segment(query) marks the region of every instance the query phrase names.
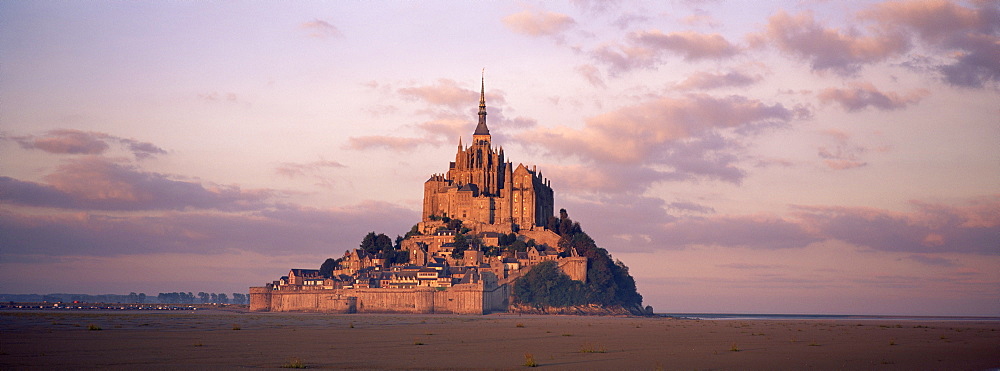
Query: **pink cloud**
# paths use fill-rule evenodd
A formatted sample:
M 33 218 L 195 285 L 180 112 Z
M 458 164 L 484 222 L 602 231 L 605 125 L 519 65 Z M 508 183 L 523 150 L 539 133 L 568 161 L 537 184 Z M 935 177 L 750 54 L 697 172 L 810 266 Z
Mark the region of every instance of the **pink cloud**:
M 398 89 L 398 93 L 402 96 L 407 98 L 420 100 L 432 105 L 438 105 L 447 107 L 453 109 L 467 109 L 476 105 L 474 103 L 478 102 L 480 92 L 460 87 L 456 81 L 448 79 L 440 79 L 433 85 L 418 86 L 402 88 Z M 489 96 L 488 99 L 492 104 L 495 99 L 501 99 L 494 96 Z
M 869 107 L 873 107 L 883 110 L 896 110 L 917 103 L 930 93 L 925 89 L 915 89 L 905 95 L 893 92 L 883 92 L 874 87 L 871 83 L 861 82 L 850 83 L 847 89 L 827 88 L 819 92 L 817 96 L 822 103 L 838 103 L 845 109 L 849 111 L 858 111 Z
M 709 59 L 727 59 L 739 53 L 741 48 L 731 43 L 719 34 L 704 34 L 690 31 L 665 33 L 658 30 L 632 32 L 628 35 L 626 43 L 609 43 L 600 46 L 590 53 L 594 59 L 611 67 L 611 71 L 615 74 L 641 68 L 651 68 L 661 63 L 661 59 L 670 55 L 679 55 L 688 61 L 693 61 Z
M 418 115 L 429 116 L 431 120 L 411 125 L 417 132 L 414 137 L 378 135 L 349 138 L 346 148 L 360 150 L 379 148 L 402 152 L 410 152 L 422 145 L 437 146 L 448 144 L 457 144 L 458 138 L 468 135 L 475 127 L 480 92 L 464 88 L 452 79 L 440 79 L 435 84 L 411 86 L 397 89 L 396 93 L 403 98 L 420 102 L 424 106 L 415 111 Z M 488 120 L 493 136 L 503 136 L 503 131 L 530 128 L 537 125 L 536 120 L 521 116 L 510 118 L 503 114 L 506 101 L 502 92 L 486 92 L 486 99 L 489 113 Z
M 587 64 L 589 65 L 579 65 L 574 69 L 589 82 L 592 86 L 596 87 L 605 88 L 607 87 L 603 79 L 599 70 L 595 66 Z
M 309 37 L 324 39 L 334 37 L 341 37 L 343 36 L 340 30 L 335 26 L 323 20 L 315 19 L 314 20 L 302 23 L 299 28 L 307 31 Z
M 576 23 L 574 19 L 564 14 L 543 11 L 535 12 L 528 10 L 512 14 L 502 18 L 502 22 L 513 31 L 535 37 L 544 36 L 558 36 L 574 26 Z
M 334 161 L 321 160 L 308 163 L 292 163 L 288 162 L 282 163 L 274 170 L 278 174 L 290 178 L 302 177 L 309 175 L 314 175 L 318 172 L 330 168 L 342 168 L 346 166 L 338 162 Z
M 661 51 L 668 50 L 683 55 L 685 60 L 720 59 L 731 57 L 739 52 L 739 48 L 729 42 L 719 34 L 704 34 L 691 31 L 675 32 L 665 34 L 658 30 L 634 32 L 628 37 L 638 44 L 647 46 Z
M 159 253 L 197 253 L 209 255 L 233 250 L 277 254 L 323 254 L 327 256 L 341 256 L 345 250 L 356 247 L 366 231 L 374 230 L 390 234 L 404 232 L 419 217 L 419 213 L 387 203 L 370 201 L 345 207 L 326 209 L 318 209 L 288 205 L 275 208 L 264 208 L 249 212 L 230 213 L 192 210 L 149 215 L 128 214 L 111 216 L 93 212 L 49 213 L 18 213 L 0 210 L 0 244 L 16 248 L 3 250 L 0 256 L 5 261 L 22 261 L 44 256 L 48 259 L 57 259 L 60 255 L 90 256 L 141 255 Z
M 753 85 L 764 78 L 759 74 L 753 75 L 737 71 L 732 71 L 723 73 L 698 72 L 691 74 L 683 81 L 674 86 L 680 90 L 703 90 L 730 87 L 736 87 Z
M 962 6 L 955 2 L 940 0 L 920 0 L 916 1 L 890 1 L 877 4 L 859 14 L 860 18 L 876 21 L 887 32 L 898 32 L 909 31 L 915 33 L 917 38 L 936 49 L 953 55 L 953 62 L 936 66 L 948 83 L 959 86 L 980 87 L 987 83 L 1000 81 L 1000 36 L 1000 4 L 994 1 L 982 1 L 973 3 L 975 7 L 971 8 Z
M 913 203 L 917 210 L 910 213 L 892 212 L 875 208 L 823 206 L 797 206 L 797 216 L 805 226 L 828 238 L 833 238 L 878 250 L 926 253 L 941 252 L 956 252 L 994 255 L 1000 253 L 997 247 L 997 238 L 1000 234 L 1000 194 L 971 200 L 965 205 L 958 206 L 920 202 Z
M 823 133 L 833 140 L 834 144 L 832 147 L 822 146 L 818 148 L 818 156 L 823 159 L 825 164 L 829 167 L 836 170 L 844 170 L 867 166 L 867 162 L 860 159 L 860 156 L 867 152 L 868 148 L 850 143 L 851 134 L 838 130 L 829 130 Z
M 172 179 L 167 175 L 142 171 L 134 167 L 97 157 L 88 157 L 66 162 L 54 172 L 44 177 L 46 183 L 27 182 L 7 177 L 0 178 L 4 185 L 0 190 L 0 198 L 6 203 L 18 205 L 68 209 L 123 210 L 179 210 L 189 208 L 230 210 L 242 210 L 259 207 L 268 199 L 274 196 L 273 192 L 265 190 L 242 190 L 234 186 L 203 185 L 199 183 Z
M 365 136 L 361 137 L 352 137 L 348 139 L 348 143 L 346 147 L 355 150 L 366 150 L 370 149 L 381 148 L 399 152 L 411 152 L 421 145 L 433 144 L 437 144 L 437 142 L 427 138 L 416 138 L 385 136 Z
M 771 44 L 784 52 L 810 61 L 813 70 L 823 71 L 828 70 L 844 75 L 854 74 L 862 65 L 879 61 L 905 52 L 910 46 L 905 37 L 898 32 L 887 32 L 871 36 L 864 36 L 853 30 L 844 30 L 826 27 L 816 22 L 811 12 L 804 12 L 793 16 L 782 10 L 769 18 L 768 23 L 762 33 L 749 35 L 751 44 L 762 45 Z
M 10 139 L 18 143 L 24 149 L 36 149 L 55 154 L 72 154 L 97 155 L 104 154 L 110 147 L 110 143 L 122 145 L 138 159 L 144 159 L 155 155 L 166 154 L 165 150 L 149 142 L 143 142 L 132 139 L 119 137 L 104 133 L 96 132 L 88 132 L 72 129 L 59 129 L 48 131 L 45 135 L 39 136 L 34 135 L 10 137 Z
M 522 134 L 521 139 L 542 144 L 556 154 L 571 155 L 591 160 L 635 164 L 669 155 L 670 148 L 663 145 L 673 143 L 680 145 L 679 140 L 703 136 L 714 129 L 732 128 L 770 121 L 786 122 L 792 118 L 793 112 L 778 104 L 772 105 L 738 96 L 717 98 L 706 95 L 690 95 L 682 98 L 662 98 L 623 108 L 587 119 L 585 127 L 581 130 L 562 127 L 536 129 Z

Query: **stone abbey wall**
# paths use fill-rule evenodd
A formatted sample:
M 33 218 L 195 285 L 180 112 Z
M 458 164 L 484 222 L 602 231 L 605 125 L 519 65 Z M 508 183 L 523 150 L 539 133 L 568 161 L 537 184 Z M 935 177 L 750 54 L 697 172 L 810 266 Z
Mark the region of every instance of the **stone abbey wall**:
M 385 288 L 367 289 L 301 290 L 274 290 L 264 287 L 251 287 L 250 292 L 250 311 L 352 313 L 432 313 L 483 314 L 507 310 L 509 291 L 508 286 L 504 285 L 491 289 L 485 289 L 480 285 L 457 285 L 446 290 L 424 287 L 409 289 L 389 289 Z

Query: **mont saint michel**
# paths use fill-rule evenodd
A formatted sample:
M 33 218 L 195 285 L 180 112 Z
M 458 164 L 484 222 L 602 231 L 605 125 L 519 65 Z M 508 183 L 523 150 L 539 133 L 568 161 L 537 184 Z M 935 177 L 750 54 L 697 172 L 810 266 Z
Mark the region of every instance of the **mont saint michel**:
M 263 286 L 250 288 L 250 311 L 305 311 L 347 313 L 431 313 L 482 314 L 508 311 L 554 313 L 618 313 L 645 314 L 653 312 L 650 307 L 645 308 L 625 265 L 615 261 L 572 221 L 565 210 L 554 213 L 554 193 L 551 183 L 537 167 L 508 161 L 502 146 L 494 145 L 487 122 L 484 80 L 481 85 L 477 123 L 468 146 L 459 138 L 456 155 L 445 172 L 431 175 L 424 184 L 422 219 L 394 242 L 384 234 L 369 233 L 358 248 L 346 251 L 342 257 L 328 260 L 318 269 L 291 268 L 287 275 Z

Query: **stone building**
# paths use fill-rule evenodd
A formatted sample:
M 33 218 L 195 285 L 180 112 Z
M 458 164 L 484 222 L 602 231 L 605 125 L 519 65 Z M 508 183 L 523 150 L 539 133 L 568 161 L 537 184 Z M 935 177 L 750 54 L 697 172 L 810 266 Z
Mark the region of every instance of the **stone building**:
M 479 120 L 470 146 L 463 146 L 460 138 L 455 159 L 446 173 L 433 175 L 424 183 L 423 222 L 443 217 L 454 218 L 483 225 L 479 230 L 507 231 L 525 229 L 529 230 L 544 226 L 554 209 L 553 192 L 549 182 L 533 166 L 530 170 L 522 164 L 515 165 L 505 159 L 503 148 L 493 147 L 488 127 L 484 88 L 483 84 L 479 107 Z
M 502 148 L 494 148 L 486 121 L 485 92 L 482 86 L 478 121 L 471 146 L 463 147 L 460 138 L 457 155 L 446 173 L 433 175 L 424 185 L 423 216 L 416 232 L 400 242 L 400 250 L 408 252 L 408 263 L 402 265 L 392 264 L 381 256 L 358 249 L 348 250 L 327 277 L 312 269 L 291 269 L 289 274 L 265 286 L 250 288 L 250 311 L 283 311 L 433 313 L 481 314 L 508 310 L 512 283 L 538 263 L 555 260 L 560 270 L 574 280 L 587 281 L 587 258 L 579 256 L 576 251 L 556 251 L 560 236 L 544 227 L 553 215 L 553 192 L 548 181 L 536 169 L 506 161 Z M 500 246 L 500 239 L 512 233 L 520 240 L 534 242 L 527 250 L 487 256 L 481 248 Z M 456 238 L 467 232 L 476 239 L 461 255 L 456 254 Z M 463 220 L 458 230 L 446 223 L 446 218 Z

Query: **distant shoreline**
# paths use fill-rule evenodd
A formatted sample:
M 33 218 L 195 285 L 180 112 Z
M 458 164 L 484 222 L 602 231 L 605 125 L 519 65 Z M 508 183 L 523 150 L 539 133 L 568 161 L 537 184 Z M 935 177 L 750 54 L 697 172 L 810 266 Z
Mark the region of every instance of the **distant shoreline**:
M 694 320 L 719 320 L 723 321 L 736 320 L 852 320 L 870 321 L 881 320 L 906 321 L 962 321 L 985 322 L 1000 322 L 1000 316 L 929 316 L 907 315 L 848 315 L 826 314 L 757 314 L 735 313 L 655 313 L 653 317 Z M 222 304 L 189 304 L 167 303 L 163 304 L 109 303 L 56 303 L 34 302 L 7 302 L 0 304 L 0 311 L 12 311 L 16 310 L 33 311 L 183 311 L 216 310 L 234 313 L 248 313 L 248 305 Z M 512 313 L 497 312 L 492 315 L 517 315 Z M 367 314 L 357 313 L 350 316 L 362 316 Z M 301 312 L 305 313 L 325 314 L 321 312 Z

